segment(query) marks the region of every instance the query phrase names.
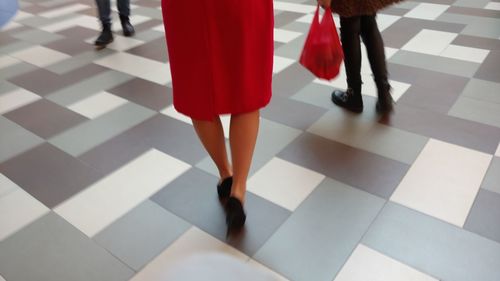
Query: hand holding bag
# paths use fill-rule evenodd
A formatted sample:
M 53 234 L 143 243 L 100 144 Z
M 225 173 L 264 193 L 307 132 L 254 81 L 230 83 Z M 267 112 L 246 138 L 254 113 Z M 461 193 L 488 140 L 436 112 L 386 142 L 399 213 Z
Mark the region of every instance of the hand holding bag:
M 319 14 L 320 6 L 318 5 L 300 58 L 300 63 L 317 77 L 322 79 L 329 80 L 333 79 L 338 75 L 343 58 L 343 53 L 342 48 L 330 8 L 327 8 L 321 22 L 319 20 Z

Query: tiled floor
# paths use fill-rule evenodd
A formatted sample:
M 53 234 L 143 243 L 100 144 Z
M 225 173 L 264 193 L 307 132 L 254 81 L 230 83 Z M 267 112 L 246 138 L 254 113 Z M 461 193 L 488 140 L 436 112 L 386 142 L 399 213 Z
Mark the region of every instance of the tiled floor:
M 91 44 L 99 29 L 93 0 L 22 0 L 17 17 L 0 32 L 0 281 L 161 280 L 178 262 L 192 255 L 217 252 L 231 256 L 282 281 L 344 281 L 389 280 L 500 281 L 500 2 L 496 0 L 408 0 L 382 11 L 377 17 L 385 40 L 391 81 L 397 101 L 395 114 L 382 120 L 374 111 L 376 92 L 365 56 L 363 62 L 365 112 L 356 116 L 333 106 L 328 97 L 334 87 L 345 87 L 344 71 L 333 82 L 318 81 L 297 63 L 315 7 L 315 0 L 276 0 L 274 95 L 271 105 L 262 111 L 261 130 L 248 186 L 246 227 L 241 235 L 226 239 L 224 214 L 216 195 L 217 172 L 195 135 L 190 121 L 172 108 L 171 80 L 158 0 L 132 0 L 133 17 L 137 32 L 134 38 L 121 37 L 116 26 L 116 41 L 106 49 L 97 52 Z M 225 129 L 230 119 L 223 117 Z

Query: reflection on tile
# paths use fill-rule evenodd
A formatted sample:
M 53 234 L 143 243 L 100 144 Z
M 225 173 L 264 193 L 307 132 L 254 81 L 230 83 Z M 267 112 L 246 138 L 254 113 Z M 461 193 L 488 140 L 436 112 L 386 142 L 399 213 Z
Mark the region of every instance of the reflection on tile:
M 500 244 L 465 230 L 394 203 L 390 202 L 383 209 L 362 240 L 363 244 L 381 253 L 428 274 L 440 280 L 448 280 L 465 281 L 474 280 L 495 281 L 500 278 Z
M 153 194 L 188 169 L 189 165 L 170 156 L 156 150 L 152 149 L 142 155 L 126 165 L 101 180 L 93 184 L 75 196 L 55 207 L 54 211 L 60 215 L 88 236 L 92 237 Z
M 363 281 L 367 280 L 374 281 L 398 281 L 402 280 L 423 281 L 439 281 L 434 278 L 378 252 L 362 244 L 359 244 L 354 251 L 347 262 L 337 276 L 334 281 Z
M 11 189 L 10 193 L 2 194 L 0 191 L 0 242 L 4 240 L 11 235 L 49 212 L 48 208 L 31 196 L 2 174 L 0 174 L 0 181 L 1 189 Z

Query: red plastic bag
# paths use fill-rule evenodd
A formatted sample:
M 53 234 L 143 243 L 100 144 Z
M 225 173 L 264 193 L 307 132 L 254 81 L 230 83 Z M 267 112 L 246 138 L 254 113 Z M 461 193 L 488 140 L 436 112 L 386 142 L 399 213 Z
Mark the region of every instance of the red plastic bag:
M 306 68 L 319 78 L 330 80 L 334 78 L 338 75 L 343 58 L 343 53 L 339 38 L 330 8 L 326 9 L 325 13 L 320 23 L 319 20 L 319 11 L 320 7 L 319 4 L 315 14 L 300 59 L 300 63 Z

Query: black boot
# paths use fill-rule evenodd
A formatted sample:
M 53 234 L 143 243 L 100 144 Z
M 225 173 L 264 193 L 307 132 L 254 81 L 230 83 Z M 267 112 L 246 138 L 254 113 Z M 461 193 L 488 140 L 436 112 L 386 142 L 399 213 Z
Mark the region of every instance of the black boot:
M 378 91 L 378 99 L 376 105 L 376 109 L 377 113 L 382 114 L 388 114 L 392 112 L 393 111 L 393 107 L 394 101 L 390 93 L 391 88 L 388 82 L 384 82 L 377 85 Z
M 128 16 L 121 16 L 120 14 L 120 19 L 123 31 L 123 35 L 127 37 L 133 36 L 135 33 L 134 27 L 131 24 Z
M 111 29 L 111 24 L 103 24 L 103 29 L 101 33 L 97 39 L 96 38 L 95 45 L 97 46 L 104 47 L 112 42 L 113 42 L 113 35 Z
M 357 113 L 361 113 L 363 110 L 363 103 L 360 91 L 356 91 L 351 88 L 348 88 L 347 91 L 336 90 L 332 93 L 331 98 L 333 103 L 350 111 Z

